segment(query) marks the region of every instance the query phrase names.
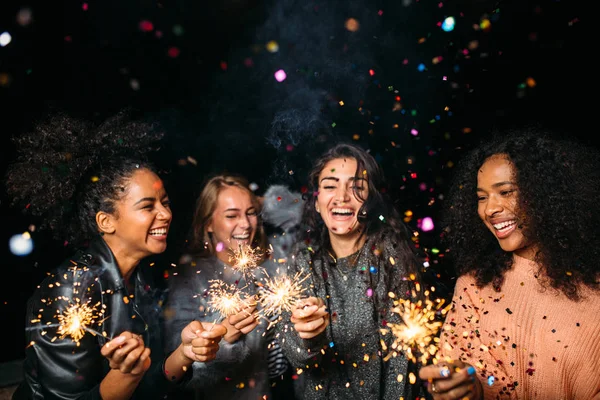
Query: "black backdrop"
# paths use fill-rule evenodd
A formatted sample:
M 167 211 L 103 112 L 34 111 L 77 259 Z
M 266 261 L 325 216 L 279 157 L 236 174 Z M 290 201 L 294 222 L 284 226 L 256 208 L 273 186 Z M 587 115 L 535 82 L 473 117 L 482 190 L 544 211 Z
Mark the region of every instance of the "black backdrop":
M 419 219 L 430 215 L 435 222 L 451 166 L 460 159 L 461 152 L 493 128 L 535 121 L 596 145 L 596 134 L 586 128 L 590 119 L 587 91 L 594 77 L 588 73 L 591 54 L 581 2 L 575 1 L 399 1 L 262 2 L 258 0 L 192 1 L 90 1 L 58 2 L 1 2 L 0 7 L 0 32 L 10 32 L 13 41 L 0 49 L 0 120 L 2 133 L 2 173 L 15 154 L 9 138 L 30 129 L 33 123 L 54 110 L 64 110 L 76 116 L 100 120 L 126 107 L 136 109 L 141 117 L 162 123 L 168 136 L 156 160 L 165 173 L 167 187 L 174 203 L 175 218 L 167 253 L 155 264 L 158 277 L 169 263 L 177 262 L 177 251 L 186 236 L 194 197 L 205 174 L 222 169 L 243 173 L 262 190 L 271 183 L 282 182 L 299 191 L 306 168 L 322 140 L 353 140 L 353 135 L 378 158 L 390 182 L 390 192 L 401 211 L 411 210 L 415 215 L 409 222 L 416 230 Z M 66 255 L 66 249 L 43 232 L 33 231 L 35 247 L 31 254 L 20 258 L 7 251 L 10 236 L 26 231 L 34 221 L 10 205 L 3 190 L 0 205 L 2 216 L 3 269 L 0 287 L 0 318 L 4 334 L 8 336 L 0 356 L 0 362 L 23 357 L 24 303 L 44 274 Z M 439 231 L 421 232 L 422 245 L 429 250 L 437 247 Z M 452 15 L 458 21 L 453 32 L 443 32 L 437 24 Z M 358 33 L 343 30 L 344 21 L 352 16 L 362 24 Z M 433 271 L 451 276 L 439 255 L 433 255 Z M 279 66 L 286 66 L 288 80 L 278 84 L 271 76 Z M 277 40 L 281 50 L 274 56 L 263 47 L 268 40 Z M 404 111 L 392 111 L 398 94 Z M 147 32 L 140 28 L 142 20 L 153 24 Z M 412 128 L 419 129 L 419 136 L 409 134 Z M 417 68 L 421 62 L 427 67 L 423 72 Z M 30 10 L 32 20 L 23 19 Z

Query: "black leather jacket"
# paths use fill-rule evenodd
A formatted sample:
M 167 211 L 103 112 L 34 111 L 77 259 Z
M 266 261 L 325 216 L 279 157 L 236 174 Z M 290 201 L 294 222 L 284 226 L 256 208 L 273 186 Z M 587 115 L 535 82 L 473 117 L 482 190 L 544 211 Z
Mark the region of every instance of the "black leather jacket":
M 160 318 L 160 302 L 143 279 L 141 268 L 137 267 L 132 278 L 136 281 L 134 293 L 129 293 L 112 252 L 104 241 L 99 238 L 92 242 L 88 248 L 77 252 L 74 256 L 61 264 L 56 271 L 44 280 L 29 300 L 27 307 L 26 336 L 28 344 L 24 366 L 24 380 L 15 392 L 13 399 L 101 399 L 98 386 L 109 370 L 108 360 L 101 355 L 100 350 L 104 344 L 124 331 L 128 331 L 143 335 L 145 345 L 151 348 L 152 365 L 145 375 L 134 394 L 133 399 L 161 399 L 174 385 L 163 374 L 163 351 Z M 70 335 L 61 337 L 58 330 L 60 323 L 59 315 L 74 304 L 85 304 L 96 311 L 96 323 L 89 326 L 77 344 Z

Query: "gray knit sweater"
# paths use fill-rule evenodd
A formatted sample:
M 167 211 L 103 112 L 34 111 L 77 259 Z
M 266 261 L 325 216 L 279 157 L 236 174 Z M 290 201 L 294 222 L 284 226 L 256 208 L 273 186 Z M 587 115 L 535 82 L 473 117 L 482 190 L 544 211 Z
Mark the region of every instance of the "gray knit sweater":
M 186 387 L 196 393 L 196 398 L 233 399 L 259 399 L 270 393 L 268 376 L 267 353 L 267 344 L 264 335 L 267 323 L 262 320 L 258 327 L 232 344 L 222 340 L 215 360 L 207 363 L 193 362 L 193 377 Z M 165 315 L 167 350 L 173 351 L 180 342 L 180 332 L 192 320 L 207 322 L 218 322 L 223 318 L 219 313 L 210 310 L 208 292 L 210 280 L 217 279 L 235 285 L 239 281 L 238 287 L 247 294 L 256 294 L 256 288 L 252 282 L 246 282 L 239 272 L 214 257 L 198 258 L 189 264 L 180 265 L 175 270 L 177 274 L 170 277 L 169 288 L 168 311 Z
M 268 238 L 269 247 L 274 252 L 260 267 L 255 270 L 249 282 L 245 281 L 241 274 L 215 257 L 202 257 L 177 266 L 169 280 L 169 291 L 167 309 L 165 313 L 166 347 L 167 351 L 172 351 L 180 344 L 180 331 L 192 320 L 208 322 L 220 321 L 222 317 L 217 313 L 209 309 L 209 299 L 208 292 L 210 280 L 217 279 L 236 285 L 249 295 L 256 294 L 258 290 L 253 281 L 261 281 L 266 276 L 273 277 L 279 274 L 280 267 L 286 260 L 290 244 L 295 241 L 295 236 L 302 212 L 300 194 L 291 191 L 283 185 L 272 185 L 265 194 L 262 217 L 275 227 L 279 228 L 281 232 Z M 274 375 L 281 374 L 287 367 L 287 361 L 282 356 L 272 328 L 265 334 L 268 322 L 261 318 L 259 326 L 236 342 L 231 345 L 222 339 L 216 360 L 207 363 L 197 362 L 193 364 L 193 377 L 187 386 L 189 396 L 198 399 L 257 400 L 271 397 L 269 374 Z
M 297 395 L 303 400 L 330 399 L 334 400 L 365 399 L 413 399 L 420 390 L 419 386 L 407 384 L 409 363 L 405 357 L 400 355 L 385 361 L 380 340 L 390 344 L 390 334 L 383 336 L 380 331 L 386 321 L 398 323 L 398 315 L 389 311 L 391 304 L 386 294 L 390 291 L 403 297 L 409 289 L 406 266 L 395 262 L 393 266 L 389 264 L 396 251 L 389 239 L 377 244 L 368 241 L 356 254 L 336 260 L 326 252 L 319 252 L 309 246 L 305 246 L 298 251 L 290 264 L 291 274 L 301 270 L 310 272 L 311 276 L 305 283 L 308 290 L 307 295 L 322 298 L 328 307 L 331 318 L 330 326 L 320 335 L 310 340 L 302 340 L 293 329 L 288 312 L 277 325 L 280 340 L 285 355 L 291 364 L 298 372 L 298 378 L 295 382 Z M 388 264 L 390 273 L 386 272 L 385 264 Z

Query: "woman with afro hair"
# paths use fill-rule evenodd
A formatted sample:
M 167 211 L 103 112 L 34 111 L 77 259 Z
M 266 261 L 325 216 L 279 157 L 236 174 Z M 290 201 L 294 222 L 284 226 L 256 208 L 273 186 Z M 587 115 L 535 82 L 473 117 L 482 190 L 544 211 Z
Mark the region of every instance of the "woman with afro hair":
M 17 139 L 18 160 L 8 168 L 7 188 L 16 205 L 27 204 L 26 209 L 42 221 L 41 228 L 49 228 L 57 239 L 65 240 L 79 248 L 42 282 L 28 301 L 26 321 L 26 356 L 24 364 L 24 379 L 13 395 L 13 399 L 160 399 L 179 382 L 187 381 L 193 361 L 207 362 L 213 360 L 225 327 L 216 324 L 210 331 L 197 321 L 190 322 L 180 333 L 179 346 L 167 356 L 163 356 L 158 300 L 139 263 L 146 257 L 164 252 L 172 215 L 167 194 L 161 180 L 143 156 L 162 135 L 150 124 L 129 120 L 125 112 L 98 124 L 89 123 L 58 114 Z
M 527 128 L 498 132 L 475 148 L 459 163 L 446 201 L 448 206 L 444 213 L 445 239 L 458 274 L 453 299 L 453 310 L 447 314 L 440 338 L 441 358 L 438 364 L 420 369 L 421 378 L 429 381 L 428 389 L 435 399 L 600 399 L 600 234 L 600 153 L 595 148 L 533 128 Z

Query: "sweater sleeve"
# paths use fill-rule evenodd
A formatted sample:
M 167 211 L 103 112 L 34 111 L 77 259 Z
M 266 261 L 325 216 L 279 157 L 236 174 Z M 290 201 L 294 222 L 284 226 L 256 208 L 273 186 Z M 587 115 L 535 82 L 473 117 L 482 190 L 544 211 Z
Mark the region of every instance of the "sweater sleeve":
M 440 350 L 442 357 L 461 360 L 472 365 L 477 368 L 477 376 L 481 383 L 484 391 L 484 399 L 516 399 L 515 392 L 506 390 L 506 385 L 511 383 L 508 375 L 498 356 L 494 354 L 494 346 L 486 340 L 480 328 L 480 321 L 482 316 L 481 299 L 473 278 L 465 275 L 458 279 L 455 288 L 453 298 L 453 307 L 446 317 L 440 337 Z
M 217 323 L 222 319 L 219 314 L 210 310 L 207 293 L 209 283 L 206 276 L 202 275 L 202 268 L 198 269 L 199 273 L 190 265 L 185 265 L 183 270 L 177 275 L 172 277 L 169 283 L 168 314 L 166 318 L 166 335 L 167 351 L 171 352 L 178 347 L 181 341 L 181 332 L 185 326 L 195 319 L 201 322 Z M 223 340 L 219 344 L 219 348 L 215 360 L 206 363 L 198 362 L 193 362 L 193 376 L 185 385 L 189 388 L 200 390 L 206 390 L 216 383 L 223 381 L 235 371 L 251 354 L 250 348 L 246 343 L 247 335 L 243 335 L 236 343 L 229 343 Z M 254 330 L 251 334 L 257 334 Z
M 308 364 L 320 364 L 321 359 L 323 354 L 322 349 L 326 348 L 333 341 L 328 335 L 328 329 L 312 339 L 302 339 L 294 329 L 291 320 L 291 312 L 285 310 L 282 314 L 281 319 L 276 325 L 277 332 L 284 355 L 288 360 L 291 366 L 298 368 L 304 368 Z M 299 272 L 303 277 L 306 274 L 311 274 L 309 267 L 310 258 L 307 253 L 307 250 L 301 247 L 297 247 L 292 253 L 295 254 L 287 268 L 287 275 L 294 276 Z M 313 286 L 312 275 L 303 282 L 302 287 L 309 288 Z M 313 293 L 305 296 L 313 296 Z

